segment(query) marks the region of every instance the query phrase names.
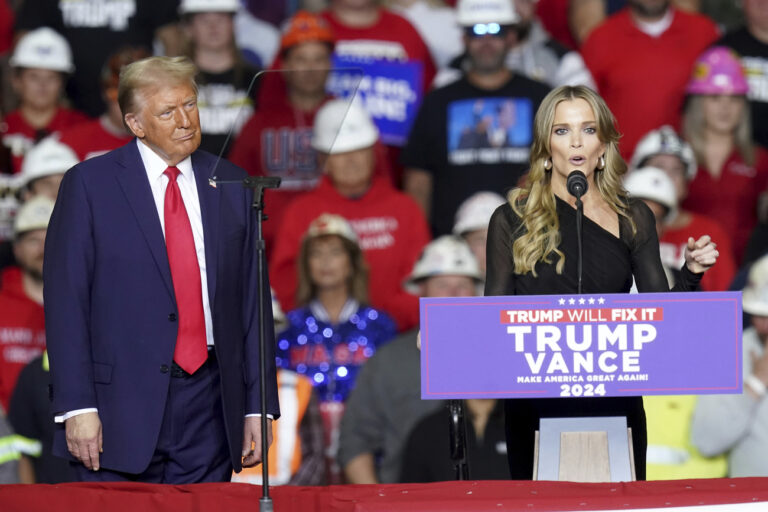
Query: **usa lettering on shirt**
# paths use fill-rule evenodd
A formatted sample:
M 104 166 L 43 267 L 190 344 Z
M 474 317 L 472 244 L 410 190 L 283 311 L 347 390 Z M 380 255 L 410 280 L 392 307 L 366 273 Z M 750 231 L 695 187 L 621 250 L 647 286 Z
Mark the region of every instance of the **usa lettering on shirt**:
M 60 0 L 59 5 L 62 14 L 64 25 L 69 28 L 108 28 L 113 31 L 123 31 L 127 30 L 130 18 L 136 14 L 136 2 L 132 0 Z
M 311 147 L 312 127 L 297 128 L 285 127 L 267 128 L 261 132 L 261 164 L 268 175 L 282 177 L 281 190 L 305 190 L 314 188 L 319 180 L 315 150 Z

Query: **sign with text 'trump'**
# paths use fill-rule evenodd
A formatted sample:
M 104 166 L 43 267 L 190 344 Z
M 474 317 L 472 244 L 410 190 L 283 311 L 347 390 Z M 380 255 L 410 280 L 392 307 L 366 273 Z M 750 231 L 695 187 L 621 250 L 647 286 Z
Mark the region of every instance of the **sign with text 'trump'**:
M 603 294 L 451 298 L 421 298 L 421 349 L 422 399 L 467 398 L 515 398 L 742 393 L 741 292 L 690 292 L 686 293 Z

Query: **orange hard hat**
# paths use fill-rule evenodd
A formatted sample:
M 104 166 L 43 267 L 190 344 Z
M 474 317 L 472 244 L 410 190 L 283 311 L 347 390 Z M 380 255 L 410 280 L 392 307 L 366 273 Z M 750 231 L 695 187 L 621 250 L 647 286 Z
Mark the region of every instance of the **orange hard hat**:
M 289 22 L 287 27 L 282 36 L 280 48 L 282 52 L 298 44 L 306 42 L 323 42 L 333 45 L 334 41 L 334 37 L 330 27 L 326 20 L 319 16 L 304 10 L 299 10 Z

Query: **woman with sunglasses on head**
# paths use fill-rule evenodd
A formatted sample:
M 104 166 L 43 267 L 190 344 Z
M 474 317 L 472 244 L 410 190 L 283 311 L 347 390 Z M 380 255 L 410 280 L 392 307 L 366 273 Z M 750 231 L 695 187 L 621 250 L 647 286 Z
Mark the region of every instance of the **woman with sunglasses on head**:
M 530 158 L 531 169 L 522 186 L 509 193 L 508 202 L 498 208 L 491 219 L 488 232 L 486 295 L 520 295 L 575 294 L 578 290 L 575 198 L 568 192 L 567 179 L 572 172 L 581 171 L 588 185 L 583 196 L 583 293 L 628 293 L 634 278 L 639 292 L 661 292 L 670 290 L 661 264 L 654 216 L 645 204 L 628 196 L 620 181 L 627 168 L 617 149 L 619 136 L 613 116 L 603 100 L 591 88 L 564 86 L 554 90 L 544 99 L 534 121 L 534 138 Z M 645 479 L 646 428 L 642 397 L 612 397 L 608 398 L 584 398 L 512 399 L 506 401 L 507 447 L 512 479 L 531 479 L 534 455 L 534 434 L 542 417 L 623 416 L 631 428 L 637 479 Z M 704 271 L 715 263 L 718 255 L 715 245 L 706 235 L 697 240 L 689 239 L 683 268 L 675 290 L 687 291 L 695 289 Z

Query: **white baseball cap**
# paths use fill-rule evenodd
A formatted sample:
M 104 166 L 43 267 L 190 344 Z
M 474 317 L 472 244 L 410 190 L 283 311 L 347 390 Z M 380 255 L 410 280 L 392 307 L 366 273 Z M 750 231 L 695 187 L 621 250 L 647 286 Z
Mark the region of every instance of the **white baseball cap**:
M 353 151 L 373 146 L 379 138 L 379 132 L 368 113 L 358 100 L 352 101 L 341 99 L 327 101 L 318 111 L 315 118 L 311 143 L 312 147 L 316 150 L 328 154 L 335 154 Z
M 467 243 L 461 238 L 451 235 L 444 235 L 429 243 L 424 249 L 419 259 L 415 264 L 411 274 L 404 284 L 405 288 L 412 293 L 418 293 L 419 289 L 418 284 L 421 280 L 431 277 L 442 275 L 457 275 L 470 277 L 479 282 L 483 280 L 478 264 Z
M 508 25 L 517 23 L 521 20 L 513 5 L 513 0 L 460 0 L 456 6 L 457 12 L 457 21 L 460 26 L 470 27 L 477 24 L 496 23 L 503 25 Z
M 64 37 L 49 27 L 42 27 L 29 32 L 19 39 L 9 62 L 12 67 L 47 69 L 55 71 L 70 73 L 74 71 L 74 66 L 70 46 Z
M 502 196 L 494 192 L 486 191 L 482 191 L 474 194 L 465 200 L 458 208 L 455 218 L 455 223 L 453 229 L 453 234 L 460 236 L 468 232 L 487 228 L 491 217 L 493 213 L 498 207 L 507 201 Z
M 356 244 L 358 243 L 357 235 L 348 221 L 343 217 L 339 215 L 327 213 L 323 213 L 311 222 L 305 235 L 305 239 L 313 238 L 326 235 L 336 235 L 348 240 Z
M 26 187 L 33 181 L 40 178 L 57 174 L 63 174 L 69 169 L 80 162 L 77 155 L 70 147 L 62 143 L 53 137 L 47 137 L 31 148 L 24 157 L 19 178 L 19 187 Z
M 26 232 L 41 229 L 47 229 L 49 221 L 55 205 L 54 201 L 47 197 L 43 196 L 36 196 L 21 205 L 14 220 L 14 234 L 16 237 Z
M 746 286 L 743 290 L 742 301 L 742 305 L 743 311 L 751 315 L 764 316 L 768 316 L 768 256 L 764 256 L 752 264 L 749 272 Z

